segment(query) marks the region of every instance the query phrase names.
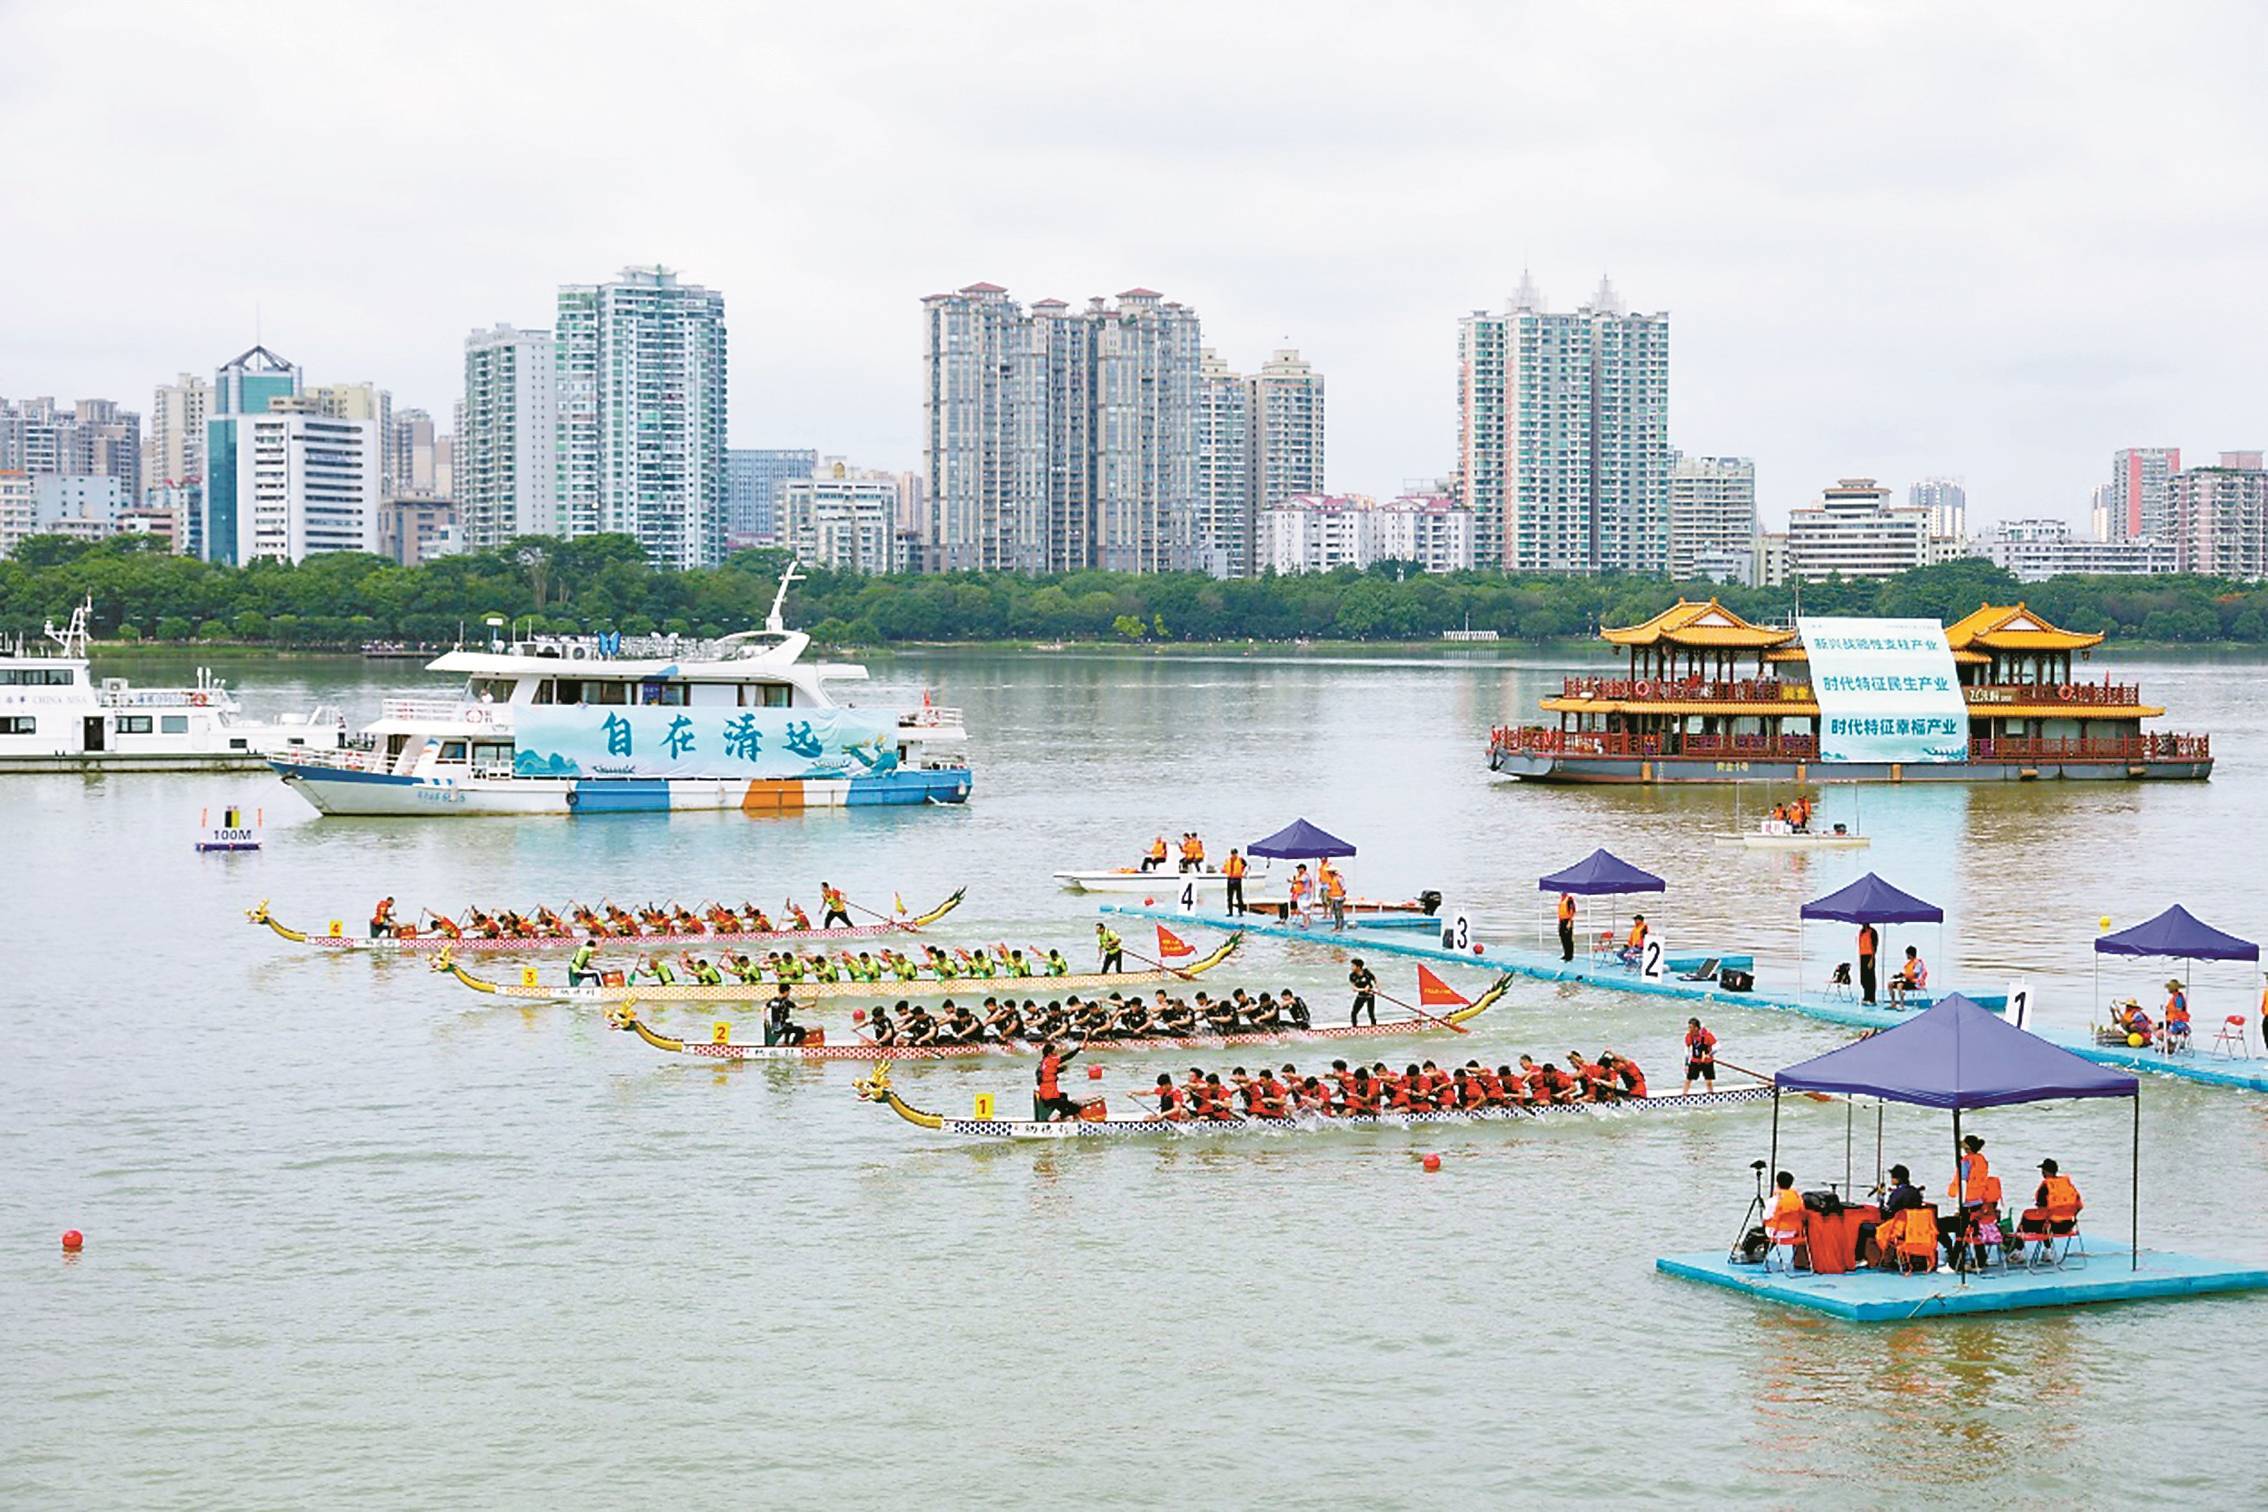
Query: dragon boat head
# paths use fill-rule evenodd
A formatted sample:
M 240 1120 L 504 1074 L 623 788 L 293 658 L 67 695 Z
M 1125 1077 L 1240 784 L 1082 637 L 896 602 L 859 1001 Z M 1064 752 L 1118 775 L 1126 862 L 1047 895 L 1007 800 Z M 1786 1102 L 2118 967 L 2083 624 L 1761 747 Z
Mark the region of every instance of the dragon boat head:
M 262 898 L 253 908 L 245 910 L 245 916 L 249 924 L 257 926 L 269 924 L 271 920 L 268 908 L 269 899 Z
M 445 945 L 429 963 L 429 970 L 436 972 L 446 972 L 454 970 L 456 966 L 453 947 Z
M 879 1061 L 873 1064 L 870 1076 L 854 1081 L 854 1088 L 860 1100 L 870 1102 L 888 1102 L 893 1095 L 888 1061 Z
M 620 1031 L 631 1031 L 637 1026 L 638 1021 L 633 1004 L 629 1001 L 608 1009 L 607 1020 L 610 1028 Z

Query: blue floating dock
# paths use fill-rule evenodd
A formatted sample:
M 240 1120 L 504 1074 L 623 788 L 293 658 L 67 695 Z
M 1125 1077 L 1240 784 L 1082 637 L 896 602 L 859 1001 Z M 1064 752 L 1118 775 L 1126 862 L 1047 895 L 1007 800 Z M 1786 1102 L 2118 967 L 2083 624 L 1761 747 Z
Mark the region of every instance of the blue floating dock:
M 1990 1272 L 1966 1280 L 1945 1269 L 1916 1277 L 1866 1270 L 1823 1277 L 1733 1264 L 1722 1251 L 1659 1257 L 1655 1267 L 1665 1274 L 1859 1322 L 1897 1322 L 1938 1317 L 2152 1299 L 2178 1299 L 2268 1289 L 2268 1271 L 2170 1252 L 2143 1249 L 2138 1268 L 2130 1267 L 2128 1249 L 2120 1246 L 2088 1251 L 2085 1265 L 2061 1270 Z
M 1490 944 L 1480 956 L 1369 934 L 1264 922 L 1247 917 L 1190 913 L 1155 906 L 1105 904 L 1100 912 L 1155 920 L 1175 925 L 1230 931 L 1501 972 L 1543 982 L 1570 982 L 1694 1004 L 1793 1014 L 1850 1028 L 1883 1029 L 1905 1022 L 1935 998 L 1916 998 L 1908 1011 L 1865 1006 L 1855 1001 L 1760 991 L 1731 993 L 1713 983 L 1669 979 L 1651 983 L 1620 963 L 1595 963 L 1580 954 L 1574 962 L 1562 962 L 1556 954 Z M 2098 1045 L 2079 1036 L 2050 1034 L 2040 1037 L 2087 1060 L 2142 1074 L 2155 1074 L 2211 1086 L 2268 1093 L 2268 1057 L 2218 1058 L 2201 1048 L 2171 1057 L 2153 1049 Z M 1988 1010 L 2005 1010 L 2005 993 L 1973 992 L 1964 995 Z M 1722 962 L 1752 970 L 1748 955 L 1726 954 Z M 1695 955 L 1671 959 L 1672 970 L 1703 959 Z

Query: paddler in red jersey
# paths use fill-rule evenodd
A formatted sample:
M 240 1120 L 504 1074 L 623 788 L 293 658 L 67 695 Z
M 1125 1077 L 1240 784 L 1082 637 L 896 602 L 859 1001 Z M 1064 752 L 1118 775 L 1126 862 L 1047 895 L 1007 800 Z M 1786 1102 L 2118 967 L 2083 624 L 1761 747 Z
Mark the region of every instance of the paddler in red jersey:
M 1149 1116 L 1149 1121 L 1186 1121 L 1188 1116 L 1186 1099 L 1180 1088 L 1176 1086 L 1170 1073 L 1160 1073 L 1156 1081 L 1155 1097 L 1157 1104 L 1157 1110 Z
M 1273 1072 L 1264 1067 L 1257 1078 L 1252 1082 L 1247 1105 L 1254 1116 L 1266 1118 L 1282 1118 L 1286 1116 L 1286 1089 L 1276 1078 Z
M 1034 1118 L 1043 1121 L 1079 1118 L 1082 1105 L 1064 1094 L 1060 1085 L 1061 1067 L 1080 1053 L 1076 1045 L 1066 1051 L 1060 1050 L 1054 1041 L 1050 1040 L 1043 1044 L 1037 1073 L 1034 1100 Z
M 1642 1070 L 1626 1056 L 1609 1051 L 1602 1053 L 1602 1063 L 1610 1065 L 1619 1086 L 1621 1096 L 1633 1099 L 1643 1099 L 1648 1095 L 1646 1081 Z

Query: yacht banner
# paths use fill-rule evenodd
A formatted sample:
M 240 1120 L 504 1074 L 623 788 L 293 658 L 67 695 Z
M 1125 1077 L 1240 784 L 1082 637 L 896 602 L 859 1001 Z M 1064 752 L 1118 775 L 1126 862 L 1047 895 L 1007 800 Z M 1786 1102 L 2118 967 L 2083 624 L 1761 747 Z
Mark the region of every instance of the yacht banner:
M 541 705 L 515 710 L 516 774 L 589 778 L 725 778 L 776 779 L 853 777 L 885 772 L 897 767 L 897 718 L 892 712 L 831 708 L 808 709 L 645 706 Z
M 1819 758 L 1822 762 L 1943 763 L 1968 759 L 1968 712 L 1943 625 L 1932 619 L 1804 617 L 1797 622 L 1809 662 L 1813 690 L 1820 709 Z

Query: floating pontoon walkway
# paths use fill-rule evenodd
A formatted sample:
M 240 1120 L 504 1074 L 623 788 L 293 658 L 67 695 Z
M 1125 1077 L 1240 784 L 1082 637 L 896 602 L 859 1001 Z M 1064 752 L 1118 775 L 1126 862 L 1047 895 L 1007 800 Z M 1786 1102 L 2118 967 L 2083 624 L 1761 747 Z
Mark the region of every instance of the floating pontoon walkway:
M 2201 1257 L 2144 1249 L 2137 1268 L 2130 1267 L 2129 1250 L 2123 1246 L 2088 1251 L 2085 1265 L 2062 1269 L 1993 1271 L 1963 1279 L 1949 1270 L 1914 1276 L 1870 1270 L 1823 1276 L 1732 1264 L 1722 1251 L 1658 1257 L 1656 1269 L 1671 1276 L 1736 1291 L 1759 1299 L 1810 1309 L 1857 1322 L 1899 1322 L 1915 1319 L 2149 1299 L 2190 1299 L 2213 1294 L 2268 1289 L 2268 1269 L 2242 1267 Z
M 1396 956 L 1509 973 L 1536 981 L 1576 983 L 1696 1005 L 1724 1006 L 1793 1014 L 1850 1028 L 1883 1029 L 1908 1021 L 1913 1013 L 1846 1000 L 1786 994 L 1774 991 L 1728 992 L 1714 983 L 1679 980 L 1645 981 L 1635 970 L 1615 963 L 1595 963 L 1579 953 L 1575 962 L 1562 962 L 1556 954 L 1491 944 L 1481 956 L 1356 931 L 1255 922 L 1247 916 L 1210 915 L 1136 904 L 1106 904 L 1100 912 L 1160 921 L 1172 926 L 1207 928 L 1322 945 L 1371 956 Z M 2193 1051 L 2169 1057 L 2154 1050 L 2098 1045 L 2074 1035 L 2047 1033 L 2040 1037 L 2090 1061 L 2135 1072 L 2164 1075 L 2205 1085 L 2268 1093 L 2268 1057 L 2226 1058 L 2210 1054 L 2201 1041 Z M 2005 1009 L 2005 994 L 1968 993 L 1980 1006 L 1997 1011 Z M 1701 958 L 1683 955 L 1668 962 L 1672 970 L 1693 970 Z M 1720 960 L 1741 967 L 1750 957 L 1727 953 Z M 1914 1000 L 1917 1011 L 1935 1000 L 1934 996 Z

